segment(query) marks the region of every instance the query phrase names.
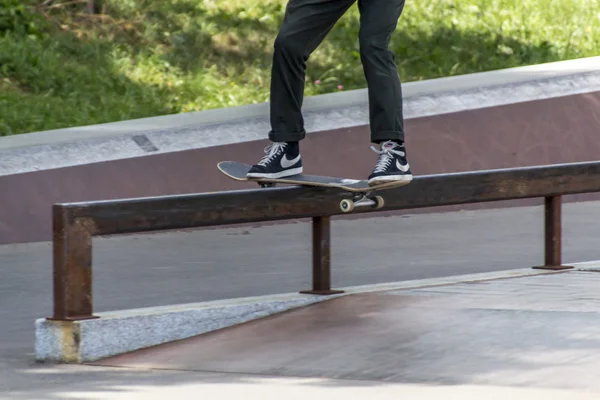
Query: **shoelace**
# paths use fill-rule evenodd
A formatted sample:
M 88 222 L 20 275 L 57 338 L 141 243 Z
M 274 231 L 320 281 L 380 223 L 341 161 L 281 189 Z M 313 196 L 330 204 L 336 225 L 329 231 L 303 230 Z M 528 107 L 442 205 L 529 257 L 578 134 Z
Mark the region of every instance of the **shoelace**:
M 286 143 L 280 143 L 276 142 L 264 148 L 265 155 L 258 163 L 258 165 L 266 166 L 268 164 L 272 161 L 275 156 L 285 149 L 286 145 Z
M 405 156 L 405 152 L 398 150 L 394 150 L 390 148 L 384 148 L 381 150 L 376 149 L 375 147 L 371 146 L 371 149 L 375 152 L 380 154 L 379 160 L 375 167 L 374 172 L 381 172 L 387 169 L 394 158 L 392 153 L 401 156 Z

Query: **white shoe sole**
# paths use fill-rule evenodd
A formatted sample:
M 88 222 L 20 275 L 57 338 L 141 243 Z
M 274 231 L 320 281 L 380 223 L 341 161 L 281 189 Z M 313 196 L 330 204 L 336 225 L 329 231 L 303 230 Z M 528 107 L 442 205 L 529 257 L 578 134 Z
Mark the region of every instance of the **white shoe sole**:
M 248 173 L 246 178 L 266 178 L 275 179 L 287 177 L 303 173 L 303 167 L 295 168 L 286 170 L 276 173 Z
M 413 177 L 412 175 L 389 175 L 387 176 L 381 176 L 373 178 L 369 180 L 368 179 L 368 184 L 372 186 L 379 184 L 389 183 L 394 182 L 402 182 L 409 183 L 412 181 Z

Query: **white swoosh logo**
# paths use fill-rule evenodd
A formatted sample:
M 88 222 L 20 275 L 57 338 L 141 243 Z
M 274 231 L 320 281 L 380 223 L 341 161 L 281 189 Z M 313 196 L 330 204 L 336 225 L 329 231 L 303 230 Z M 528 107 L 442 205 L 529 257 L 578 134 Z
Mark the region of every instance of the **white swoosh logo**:
M 288 168 L 296 164 L 300 159 L 300 153 L 297 157 L 292 160 L 288 160 L 285 154 L 281 159 L 281 165 L 284 169 L 287 168 Z
M 400 164 L 399 160 L 397 158 L 396 163 L 396 167 L 403 172 L 408 172 L 410 167 L 408 163 L 405 165 Z

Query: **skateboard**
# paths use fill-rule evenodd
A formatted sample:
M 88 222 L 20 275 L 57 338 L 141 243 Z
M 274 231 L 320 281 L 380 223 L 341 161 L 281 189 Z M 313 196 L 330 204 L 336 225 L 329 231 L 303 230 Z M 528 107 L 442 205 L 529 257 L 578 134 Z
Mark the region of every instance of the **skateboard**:
M 373 208 L 379 209 L 384 206 L 384 200 L 382 196 L 377 195 L 373 196 L 372 193 L 378 191 L 403 186 L 411 182 L 409 181 L 400 181 L 378 184 L 373 186 L 369 185 L 367 180 L 359 180 L 315 175 L 299 174 L 282 178 L 247 178 L 246 175 L 251 166 L 246 164 L 233 161 L 221 161 L 217 166 L 222 173 L 231 178 L 238 181 L 243 181 L 256 182 L 262 187 L 274 187 L 277 183 L 286 184 L 308 186 L 338 188 L 349 192 L 353 194 L 353 199 L 343 199 L 340 203 L 340 207 L 341 211 L 347 213 L 352 211 L 357 207 L 364 207 L 369 206 Z

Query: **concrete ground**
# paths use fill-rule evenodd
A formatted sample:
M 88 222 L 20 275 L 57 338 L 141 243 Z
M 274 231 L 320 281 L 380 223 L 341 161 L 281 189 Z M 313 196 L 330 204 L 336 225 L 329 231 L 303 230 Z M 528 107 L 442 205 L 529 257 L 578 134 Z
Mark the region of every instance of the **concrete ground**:
M 254 375 L 184 371 L 152 371 L 84 366 L 54 366 L 33 363 L 33 320 L 51 313 L 51 246 L 47 243 L 0 246 L 0 320 L 0 398 L 20 399 L 59 398 L 134 398 L 134 392 L 147 398 L 161 398 L 159 394 L 182 397 L 187 390 L 209 394 L 233 394 L 238 391 L 267 398 L 277 386 L 304 395 L 325 393 L 334 398 L 339 394 L 376 388 L 382 399 L 399 394 L 435 398 L 446 388 L 457 394 L 466 390 L 491 399 L 490 388 L 497 383 L 463 380 L 449 384 L 439 371 L 431 370 L 423 378 L 391 383 L 372 382 L 368 376 L 340 380 L 336 376 L 305 380 L 276 380 Z M 300 223 L 254 228 L 235 228 L 94 239 L 94 293 L 97 311 L 291 292 L 310 287 L 310 225 Z M 354 220 L 333 220 L 333 286 L 341 287 L 529 267 L 543 262 L 543 211 L 541 207 L 476 211 Z M 489 334 L 489 340 L 472 344 L 473 354 L 489 346 L 501 346 L 505 337 L 530 321 L 537 323 L 528 336 L 548 335 L 558 325 L 588 326 L 579 340 L 594 362 L 595 312 L 534 310 L 514 311 L 518 318 L 490 319 L 477 310 L 437 310 L 430 318 L 462 314 L 461 318 L 477 322 L 470 331 L 461 333 L 476 337 Z M 597 245 L 600 229 L 596 216 L 600 215 L 600 202 L 565 205 L 564 218 L 564 262 L 576 262 L 600 259 L 600 250 Z M 463 324 L 444 318 L 430 323 L 431 335 L 442 335 L 448 321 L 457 341 L 448 350 L 438 349 L 443 354 L 457 349 Z M 498 385 L 510 385 L 496 392 L 532 395 L 528 390 L 546 391 L 547 387 L 528 389 L 522 384 L 500 380 Z M 582 356 L 570 354 L 569 341 L 563 338 L 551 353 L 566 361 Z M 439 367 L 451 370 L 468 353 L 462 348 Z M 573 388 L 555 388 L 559 392 L 545 393 L 546 398 L 563 394 L 577 398 Z M 557 285 L 571 288 L 567 291 L 576 296 L 579 289 L 568 282 Z M 419 362 L 417 349 L 408 359 Z M 434 351 L 421 360 L 436 360 Z M 505 376 L 520 375 L 507 369 Z M 518 346 L 510 349 L 515 355 L 521 350 Z M 559 376 L 567 376 L 563 370 L 555 370 Z M 481 299 L 475 297 L 469 300 L 477 304 Z M 535 340 L 523 344 L 537 346 Z M 542 362 L 544 354 L 535 354 Z M 463 300 L 450 297 L 451 302 Z
M 207 372 L 225 372 L 250 375 L 337 379 L 359 382 L 389 382 L 436 385 L 483 385 L 527 387 L 541 389 L 582 389 L 596 391 L 600 397 L 600 383 L 597 378 L 600 365 L 600 273 L 580 271 L 415 289 L 355 294 L 204 335 L 99 361 L 91 364 L 118 367 Z

